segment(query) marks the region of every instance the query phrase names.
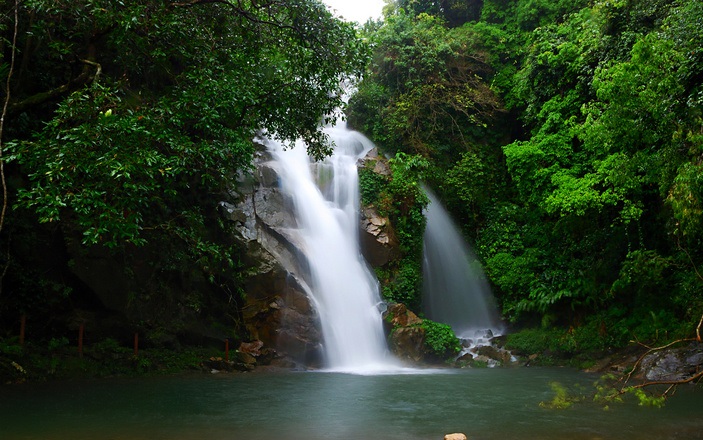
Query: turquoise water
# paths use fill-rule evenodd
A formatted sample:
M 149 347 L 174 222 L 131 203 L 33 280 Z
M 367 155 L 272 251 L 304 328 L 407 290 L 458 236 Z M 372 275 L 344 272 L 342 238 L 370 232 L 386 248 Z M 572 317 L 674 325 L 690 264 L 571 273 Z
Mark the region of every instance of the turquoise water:
M 690 386 L 681 388 L 663 409 L 643 408 L 635 404 L 613 405 L 607 411 L 592 403 L 580 403 L 567 410 L 542 409 L 538 404 L 555 396 L 548 383 L 555 381 L 574 389 L 590 386 L 597 377 L 567 369 L 518 368 L 497 369 L 450 370 L 433 374 L 396 374 L 368 376 L 333 373 L 265 373 L 101 380 L 0 386 L 0 439 L 110 439 L 114 440 L 161 439 L 205 439 L 364 440 L 419 440 L 442 439 L 445 433 L 464 432 L 471 439 L 703 439 L 703 389 Z

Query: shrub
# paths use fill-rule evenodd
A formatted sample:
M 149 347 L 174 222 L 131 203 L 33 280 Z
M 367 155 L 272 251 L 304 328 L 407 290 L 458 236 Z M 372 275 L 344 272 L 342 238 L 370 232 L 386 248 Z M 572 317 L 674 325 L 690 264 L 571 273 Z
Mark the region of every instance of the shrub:
M 421 325 L 425 332 L 425 345 L 437 356 L 442 359 L 448 359 L 458 354 L 461 350 L 461 343 L 449 325 L 432 321 L 428 319 L 424 319 Z

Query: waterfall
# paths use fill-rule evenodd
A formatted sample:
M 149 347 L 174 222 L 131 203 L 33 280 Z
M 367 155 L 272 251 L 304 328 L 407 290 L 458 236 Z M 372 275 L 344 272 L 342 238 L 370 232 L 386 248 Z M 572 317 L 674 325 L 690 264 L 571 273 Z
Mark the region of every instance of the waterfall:
M 325 130 L 336 145 L 333 154 L 323 162 L 311 163 L 303 143 L 298 142 L 294 148 L 285 149 L 276 141 L 268 141 L 268 147 L 280 169 L 279 180 L 281 189 L 292 201 L 297 222 L 301 250 L 309 268 L 307 284 L 320 318 L 327 367 L 331 370 L 354 372 L 384 370 L 391 362 L 384 336 L 378 283 L 363 258 L 359 246 L 359 197 L 357 160 L 365 155 L 374 145 L 360 133 L 341 128 L 329 128 Z
M 498 334 L 503 330 L 492 294 L 479 263 L 457 228 L 435 194 L 425 187 L 430 203 L 426 211 L 427 225 L 423 239 L 424 247 L 423 274 L 423 307 L 427 317 L 435 321 L 449 324 L 460 338 L 475 338 L 478 331 L 482 337 L 490 330 L 490 334 Z

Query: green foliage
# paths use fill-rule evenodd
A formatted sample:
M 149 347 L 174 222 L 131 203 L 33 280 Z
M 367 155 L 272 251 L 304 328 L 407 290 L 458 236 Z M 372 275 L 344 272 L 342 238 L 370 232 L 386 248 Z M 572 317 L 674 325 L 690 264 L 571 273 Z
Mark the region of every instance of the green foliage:
M 506 348 L 513 350 L 519 353 L 534 354 L 543 352 L 555 348 L 553 344 L 560 338 L 558 331 L 541 329 L 523 329 L 521 331 L 509 334 L 506 343 Z
M 409 308 L 418 310 L 421 303 L 422 271 L 422 255 L 423 237 L 426 220 L 423 212 L 429 202 L 420 183 L 428 167 L 428 161 L 420 156 L 412 156 L 399 152 L 389 163 L 392 175 L 378 193 L 378 206 L 380 214 L 389 217 L 394 228 L 395 235 L 399 242 L 401 257 L 389 270 L 387 278 L 381 278 L 383 296 L 388 300 L 406 304 Z M 377 178 L 375 184 L 381 183 L 385 179 Z
M 449 30 L 440 18 L 423 12 L 416 15 L 408 14 L 401 8 L 397 13 L 387 17 L 382 27 L 373 34 L 374 52 L 369 73 L 359 85 L 359 91 L 350 101 L 351 118 L 352 125 L 369 134 L 383 150 L 392 154 L 398 151 L 427 156 L 449 154 L 455 151 L 454 145 L 465 145 L 477 137 L 500 105 L 494 94 L 483 80 L 492 71 L 486 62 L 476 34 L 468 26 Z
M 48 343 L 47 347 L 50 352 L 53 352 L 68 346 L 69 342 L 68 338 L 64 337 L 59 337 L 61 338 L 51 338 Z
M 66 217 L 74 219 L 87 244 L 102 243 L 113 247 L 123 243 L 144 244 L 144 228 L 158 228 L 181 213 L 178 203 L 189 191 L 220 192 L 230 175 L 249 166 L 253 149 L 250 139 L 263 127 L 289 142 L 301 137 L 308 142 L 312 156 L 322 156 L 329 148 L 317 122 L 340 104 L 339 81 L 343 75 L 358 73 L 364 59 L 364 50 L 351 27 L 333 19 L 320 3 L 295 1 L 270 12 L 255 5 L 197 5 L 191 8 L 160 6 L 145 0 L 120 8 L 88 5 L 74 9 L 42 2 L 29 3 L 42 20 L 65 14 L 76 22 L 78 27 L 59 26 L 51 39 L 70 42 L 66 50 L 80 50 L 77 39 L 93 25 L 105 34 L 96 62 L 104 64 L 100 77 L 63 99 L 45 127 L 28 140 L 14 144 L 13 154 L 32 181 L 20 192 L 19 205 L 34 210 L 41 222 L 54 222 Z M 161 85 L 139 82 L 143 77 L 164 79 Z M 159 14 L 143 14 L 143 7 L 160 9 Z M 277 15 L 274 21 L 265 20 L 268 13 Z M 276 101 L 270 100 L 275 89 Z
M 23 347 L 19 343 L 18 338 L 9 338 L 7 339 L 0 339 L 0 354 L 7 356 L 17 356 L 22 353 Z
M 666 401 L 666 396 L 657 393 L 647 392 L 644 388 L 636 386 L 630 386 L 622 387 L 619 378 L 611 374 L 602 375 L 594 385 L 596 392 L 593 398 L 594 402 L 604 405 L 605 410 L 609 408 L 609 404 L 614 403 L 622 403 L 625 401 L 624 396 L 631 395 L 635 397 L 639 405 L 649 407 L 662 408 Z
M 449 325 L 432 321 L 424 318 L 420 326 L 425 330 L 425 345 L 430 348 L 432 352 L 441 359 L 448 359 L 454 357 L 461 351 L 461 343 Z
M 703 265 L 703 185 L 700 161 L 703 144 L 703 3 L 691 0 L 563 1 L 532 0 L 526 1 L 484 0 L 479 20 L 456 25 L 447 21 L 451 2 L 403 1 L 369 37 L 375 46 L 371 65 L 351 103 L 351 119 L 387 152 L 419 153 L 428 160 L 427 182 L 437 189 L 475 247 L 506 318 L 517 324 L 542 323 L 544 328 L 515 336 L 511 343 L 529 353 L 562 354 L 575 357 L 623 346 L 632 340 L 665 341 L 685 333 L 703 314 L 703 291 L 700 287 L 700 269 Z M 455 69 L 472 72 L 472 79 L 456 74 Z M 487 84 L 493 98 L 483 93 Z M 467 85 L 476 95 L 465 94 Z
M 381 193 L 388 184 L 388 179 L 384 176 L 373 171 L 372 167 L 361 167 L 359 170 L 359 182 L 361 201 L 364 205 L 370 205 L 377 204 L 379 201 Z
M 634 394 L 638 401 L 640 406 L 646 406 L 659 408 L 663 407 L 666 400 L 665 396 L 649 394 L 641 388 L 627 387 L 626 391 Z
M 573 395 L 569 390 L 569 389 L 559 382 L 553 381 L 549 385 L 552 390 L 555 394 L 551 401 L 545 402 L 540 402 L 539 406 L 543 408 L 552 409 L 568 409 L 575 403 L 579 402 L 583 398 Z
M 65 261 L 70 255 L 104 260 L 129 294 L 130 316 L 148 316 L 155 326 L 179 327 L 186 318 L 209 314 L 232 321 L 240 304 L 241 250 L 231 247 L 230 226 L 219 220 L 218 202 L 231 199 L 237 190 L 235 176 L 248 171 L 254 150 L 253 140 L 263 129 L 288 143 L 303 138 L 314 158 L 324 156 L 331 148 L 322 127 L 342 103 L 342 82 L 360 76 L 368 58 L 368 45 L 358 37 L 353 25 L 334 19 L 321 2 L 302 0 L 263 4 L 252 2 L 66 1 L 33 0 L 20 2 L 17 65 L 10 83 L 11 95 L 2 142 L 9 186 L 9 211 L 1 239 L 4 293 L 0 309 L 4 322 L 20 310 L 46 314 L 57 304 L 70 308 L 69 287 L 80 285 L 74 296 L 86 294 Z M 12 13 L 0 19 L 4 58 L 10 53 Z M 45 258 L 30 246 L 36 241 L 38 250 L 51 245 Z M 0 65 L 4 85 L 8 70 L 5 58 Z

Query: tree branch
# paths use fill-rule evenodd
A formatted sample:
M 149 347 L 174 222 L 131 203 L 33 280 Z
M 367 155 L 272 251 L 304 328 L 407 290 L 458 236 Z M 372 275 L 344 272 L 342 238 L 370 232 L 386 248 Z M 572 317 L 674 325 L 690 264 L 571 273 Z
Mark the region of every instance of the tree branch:
M 671 390 L 675 390 L 677 386 L 695 381 L 703 378 L 703 370 L 699 371 L 690 377 L 685 379 L 675 380 L 651 381 L 631 386 L 627 386 L 632 376 L 639 366 L 645 357 L 651 353 L 662 350 L 683 342 L 701 342 L 700 330 L 703 323 L 703 314 L 696 329 L 696 338 L 686 338 L 677 340 L 663 346 L 654 348 L 649 348 L 645 353 L 640 356 L 633 366 L 631 370 L 626 376 L 620 389 L 619 394 L 623 394 L 633 389 L 641 389 L 652 386 L 661 385 L 670 385 L 661 397 L 666 397 Z
M 307 48 L 313 48 L 313 40 L 317 46 L 324 47 L 317 34 L 310 32 L 305 32 L 305 30 L 276 18 L 274 14 L 269 11 L 266 15 L 268 15 L 268 20 L 257 17 L 257 16 L 243 6 L 241 0 L 236 0 L 236 5 L 234 1 L 227 0 L 187 0 L 189 1 L 172 2 L 170 6 L 179 7 L 191 7 L 204 4 L 220 4 L 231 7 L 235 13 L 252 23 L 261 25 L 270 26 L 280 29 L 285 29 L 297 34 L 300 39 L 301 44 Z M 251 6 L 260 11 L 266 9 L 271 9 L 272 6 L 285 6 L 285 2 L 275 1 L 264 2 L 266 3 L 251 2 Z
M 19 0 L 15 0 L 14 15 L 14 26 L 10 68 L 7 76 L 6 85 L 6 94 L 0 119 L 0 178 L 2 185 L 3 196 L 2 207 L 0 214 L 0 232 L 3 230 L 4 223 L 8 202 L 8 194 L 4 168 L 3 147 L 3 139 L 5 119 L 8 113 L 8 109 L 11 93 L 11 80 L 14 69 L 16 54 L 16 46 L 18 31 L 18 20 Z
M 17 103 L 12 104 L 9 109 L 9 113 L 19 113 L 30 107 L 41 104 L 65 93 L 76 89 L 80 86 L 92 81 L 93 83 L 97 82 L 102 70 L 101 64 L 95 62 L 81 59 L 81 62 L 95 67 L 95 73 L 88 72 L 84 72 L 67 83 L 48 91 L 35 94 L 24 100 Z
M 656 385 L 677 385 L 689 383 L 701 378 L 703 378 L 703 370 L 686 379 L 666 381 L 655 381 L 647 382 L 640 384 L 629 387 L 633 389 L 638 389 Z M 672 389 L 671 386 L 667 392 Z

